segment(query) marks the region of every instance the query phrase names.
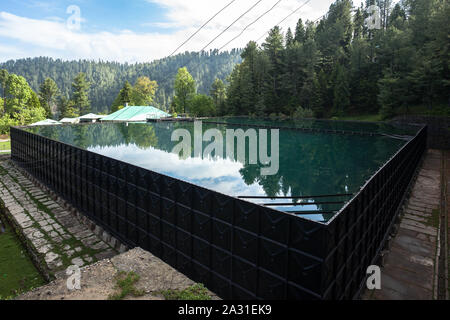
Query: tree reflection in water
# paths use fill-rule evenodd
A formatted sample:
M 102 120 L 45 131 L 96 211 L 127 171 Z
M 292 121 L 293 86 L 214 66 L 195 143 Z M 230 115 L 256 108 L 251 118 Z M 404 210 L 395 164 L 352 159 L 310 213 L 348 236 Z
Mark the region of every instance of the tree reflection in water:
M 194 139 L 192 139 L 192 155 L 185 160 L 170 152 L 179 141 L 171 141 L 172 132 L 177 129 L 187 129 L 194 138 L 194 124 L 190 122 L 159 122 L 157 123 L 123 123 L 34 127 L 27 130 L 55 140 L 63 142 L 124 161 L 233 196 L 260 196 L 269 198 L 249 200 L 259 203 L 287 203 L 336 201 L 336 198 L 306 199 L 273 199 L 277 197 L 310 196 L 356 193 L 366 180 L 372 176 L 406 141 L 382 136 L 334 134 L 315 132 L 310 133 L 289 129 L 280 128 L 279 151 L 279 170 L 277 174 L 269 176 L 260 175 L 261 164 L 248 164 L 248 144 L 246 147 L 247 155 L 245 163 L 240 163 L 235 159 L 226 159 L 194 157 Z M 337 211 L 343 204 L 325 204 L 321 205 L 273 207 L 285 211 Z M 226 137 L 226 129 L 239 129 L 239 125 L 230 124 L 226 125 L 209 123 L 203 123 L 203 132 L 211 128 L 217 128 Z M 332 216 L 324 214 L 312 218 L 318 220 L 326 220 Z M 397 128 L 384 128 L 396 134 L 400 133 Z M 355 124 L 349 124 L 352 131 L 356 130 Z M 344 201 L 349 199 L 340 196 L 337 200 Z M 212 142 L 203 142 L 203 149 Z M 268 150 L 271 151 L 270 140 Z M 242 127 L 244 131 L 250 128 Z M 346 127 L 341 124 L 341 129 Z

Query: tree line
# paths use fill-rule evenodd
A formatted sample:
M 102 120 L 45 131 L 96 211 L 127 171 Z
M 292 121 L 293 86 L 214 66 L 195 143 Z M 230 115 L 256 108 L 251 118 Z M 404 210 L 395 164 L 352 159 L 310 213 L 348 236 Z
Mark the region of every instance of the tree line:
M 253 115 L 273 115 L 330 117 L 354 114 L 380 114 L 386 119 L 413 105 L 424 105 L 430 109 L 437 105 L 449 107 L 450 61 L 449 56 L 450 10 L 448 1 L 436 0 L 404 0 L 392 7 L 392 0 L 369 0 L 355 8 L 350 0 L 338 0 L 330 6 L 329 11 L 318 23 L 299 20 L 295 30 L 288 29 L 284 35 L 278 25 L 272 29 L 261 46 L 251 41 L 242 52 L 243 62 L 235 67 L 228 79 L 225 98 L 222 84 L 216 81 L 213 95 L 218 114 Z M 372 5 L 377 5 L 381 10 L 380 29 L 371 29 L 364 23 L 370 14 L 367 9 Z
M 198 53 L 186 53 L 148 63 L 130 64 L 84 61 L 65 62 L 48 58 L 40 58 L 11 61 L 2 64 L 2 105 L 3 123 L 20 116 L 14 112 L 30 103 L 30 108 L 39 114 L 39 107 L 44 109 L 46 117 L 72 117 L 91 112 L 108 114 L 121 108 L 127 103 L 131 105 L 153 105 L 174 114 L 189 114 L 195 116 L 236 115 L 308 117 L 331 117 L 358 114 L 379 114 L 384 118 L 390 118 L 414 105 L 424 105 L 429 109 L 442 105 L 449 109 L 450 61 L 449 54 L 450 4 L 444 0 L 404 0 L 394 6 L 391 0 L 367 0 L 358 7 L 354 7 L 351 0 L 336 0 L 330 7 L 328 13 L 317 23 L 299 19 L 294 31 L 289 28 L 284 34 L 278 25 L 271 29 L 261 46 L 252 41 L 242 50 L 221 53 L 216 50 Z M 379 29 L 369 28 L 366 22 L 371 14 L 367 8 L 376 4 L 381 12 Z M 13 90 L 17 87 L 27 94 L 20 94 Z M 25 113 L 22 117 L 39 118 Z
M 92 112 L 107 114 L 111 112 L 111 107 L 117 103 L 115 99 L 127 80 L 131 84 L 135 84 L 139 78 L 146 77 L 157 82 L 158 86 L 151 104 L 163 110 L 169 110 L 174 93 L 174 79 L 180 67 L 187 67 L 196 81 L 196 90 L 200 93 L 207 94 L 214 79 L 218 78 L 224 80 L 230 73 L 234 66 L 242 61 L 240 56 L 241 50 L 235 49 L 230 51 L 221 52 L 214 50 L 199 53 L 187 52 L 148 63 L 137 63 L 133 64 L 112 62 L 82 60 L 78 61 L 66 61 L 44 57 L 13 60 L 0 64 L 0 69 L 6 69 L 9 73 L 13 73 L 24 77 L 35 92 L 39 91 L 41 85 L 47 78 L 51 78 L 57 84 L 61 96 L 69 100 L 71 96 L 73 79 L 80 73 L 84 73 L 86 81 L 91 84 L 88 94 Z

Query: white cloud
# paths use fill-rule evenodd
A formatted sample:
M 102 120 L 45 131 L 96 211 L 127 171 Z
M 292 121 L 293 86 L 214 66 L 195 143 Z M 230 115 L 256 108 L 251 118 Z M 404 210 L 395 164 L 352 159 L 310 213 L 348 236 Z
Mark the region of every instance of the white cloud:
M 229 0 L 218 1 L 202 0 L 184 1 L 186 0 L 146 0 L 149 2 L 156 3 L 168 9 L 166 19 L 180 28 L 199 27 L 227 4 Z M 282 0 L 274 9 L 245 31 L 245 33 L 224 49 L 228 49 L 245 46 L 251 40 L 255 40 L 261 37 L 264 33 L 277 24 L 301 5 L 307 0 Z M 250 8 L 257 0 L 250 1 L 236 1 L 213 20 L 195 37 L 198 39 L 185 47 L 190 50 L 199 50 L 229 25 L 242 14 Z M 272 7 L 278 1 L 274 0 L 264 0 L 240 20 L 220 38 L 212 44 L 210 48 L 217 48 L 222 46 L 237 35 L 248 25 Z M 322 15 L 328 10 L 329 6 L 335 0 L 313 0 L 308 3 L 301 9 L 280 25 L 285 30 L 289 27 L 293 28 L 300 17 L 304 20 L 315 20 Z M 186 38 L 193 32 L 186 30 L 184 33 Z
M 131 163 L 144 168 L 176 178 L 193 183 L 200 186 L 220 192 L 224 194 L 235 196 L 247 194 L 263 196 L 265 193 L 261 186 L 257 183 L 248 186 L 244 181 L 239 171 L 244 167 L 241 163 L 227 159 L 217 159 L 215 160 L 190 157 L 184 160 L 180 159 L 178 155 L 153 148 L 148 150 L 144 150 L 135 145 L 123 145 L 119 148 L 113 147 L 92 147 L 87 150 L 97 153 L 119 160 Z
M 13 46 L 11 46 L 0 44 L 0 55 L 18 55 L 23 54 L 23 51 Z
M 156 33 L 138 34 L 125 30 L 118 33 L 105 32 L 91 33 L 72 31 L 67 28 L 65 24 L 57 21 L 38 20 L 21 17 L 5 12 L 0 12 L 0 37 L 14 40 L 20 44 L 27 46 L 30 50 L 26 52 L 26 56 L 34 56 L 49 55 L 56 58 L 69 59 L 79 59 L 77 58 L 111 60 L 124 62 L 147 61 L 167 55 L 167 48 L 172 46 L 173 39 L 182 38 L 176 35 L 170 36 Z M 4 61 L 13 58 L 17 58 L 23 55 L 17 52 L 11 56 L 5 53 L 3 49 L 0 53 L 0 59 Z
M 43 20 L 32 19 L 15 15 L 7 12 L 0 12 L 0 38 L 7 39 L 9 43 L 16 43 L 16 50 L 0 50 L 0 61 L 33 56 L 49 56 L 68 60 L 75 59 L 97 59 L 125 62 L 134 62 L 151 61 L 168 55 L 201 25 L 224 6 L 229 0 L 218 1 L 204 0 L 146 0 L 157 4 L 166 9 L 166 15 L 159 21 L 143 21 L 142 26 L 156 26 L 160 28 L 174 29 L 172 33 L 146 32 L 141 33 L 123 30 L 114 34 L 108 31 L 100 32 L 87 32 L 84 28 L 80 31 L 72 31 L 67 29 L 65 22 L 54 18 Z M 237 1 L 219 15 L 179 51 L 198 51 L 252 5 L 256 1 Z M 248 41 L 257 39 L 306 0 L 283 0 L 274 10 L 251 27 L 239 38 L 224 49 L 228 49 L 245 46 Z M 215 42 L 208 49 L 219 48 L 242 31 L 244 27 L 270 8 L 277 1 L 271 0 L 263 0 L 258 6 Z M 326 12 L 333 0 L 313 0 L 301 10 L 281 25 L 285 31 L 288 26 L 294 27 L 298 18 L 314 20 Z

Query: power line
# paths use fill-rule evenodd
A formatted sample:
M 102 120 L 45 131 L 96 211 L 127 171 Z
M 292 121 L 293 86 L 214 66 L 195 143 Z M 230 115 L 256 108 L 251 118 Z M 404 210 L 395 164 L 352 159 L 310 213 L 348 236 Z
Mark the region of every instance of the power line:
M 226 9 L 237 0 L 233 0 L 230 2 L 213 16 L 206 22 L 193 34 L 185 41 L 175 50 L 169 55 L 172 56 L 183 46 L 195 36 L 199 32 L 210 22 L 218 15 Z
M 298 11 L 310 2 L 311 2 L 311 0 L 307 0 L 306 2 L 301 5 L 287 16 L 275 25 L 280 25 L 282 23 Z M 271 30 L 267 31 L 255 42 L 258 42 Z
M 318 18 L 313 22 L 314 24 L 321 19 L 327 15 L 328 14 L 325 14 L 323 15 Z
M 219 49 L 218 49 L 219 51 L 238 38 L 251 26 L 258 21 L 267 14 L 271 11 L 283 0 L 280 0 L 274 4 L 269 10 L 264 13 L 251 23 L 244 28 L 239 35 L 238 35 L 232 39 Z
M 239 20 L 243 17 L 249 12 L 255 8 L 262 0 L 260 0 L 258 1 L 244 13 L 240 16 L 231 24 L 218 35 L 212 40 L 204 47 L 199 51 L 201 52 L 203 51 L 218 38 L 223 34 L 230 28 Z
M 232 26 L 239 20 L 249 12 L 261 2 L 263 0 L 259 0 L 243 14 L 218 35 L 204 47 L 199 51 L 196 53 L 200 53 L 199 54 L 204 51 L 207 47 L 228 30 Z M 278 25 L 282 23 L 310 2 L 312 0 L 308 0 L 305 2 L 283 19 L 276 25 Z M 273 7 L 242 30 L 241 34 L 237 36 L 239 37 L 246 29 L 257 21 L 263 16 L 269 12 L 283 0 L 279 0 Z M 192 57 L 187 63 L 182 64 L 186 66 L 196 58 Z M 237 37 L 235 37 L 224 46 L 223 47 L 219 49 L 219 51 L 222 49 L 232 41 L 234 41 Z M 257 42 L 267 33 L 267 31 L 262 37 L 257 40 Z

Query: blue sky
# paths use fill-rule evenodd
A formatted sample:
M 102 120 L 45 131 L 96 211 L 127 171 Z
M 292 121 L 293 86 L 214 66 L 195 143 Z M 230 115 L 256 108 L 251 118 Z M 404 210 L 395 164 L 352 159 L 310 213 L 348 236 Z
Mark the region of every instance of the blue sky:
M 167 56 L 206 21 L 227 4 L 231 0 L 6 0 L 0 0 L 0 62 L 14 59 L 41 56 L 47 56 L 64 60 L 87 59 L 126 62 L 147 62 Z M 233 21 L 252 6 L 258 0 L 236 0 L 180 50 L 198 51 L 223 30 Z M 282 0 L 272 11 L 245 31 L 240 37 L 224 48 L 224 50 L 245 46 L 248 41 L 260 38 L 267 31 L 290 13 L 303 4 L 307 0 Z M 220 48 L 237 35 L 249 24 L 273 6 L 279 0 L 262 0 L 258 5 L 241 19 L 206 50 Z M 299 18 L 314 20 L 326 13 L 333 0 L 313 0 L 284 22 L 281 26 L 284 31 L 289 27 L 294 28 Z M 72 5 L 80 9 L 80 29 L 70 28 L 67 23 L 71 16 L 66 10 Z
M 82 28 L 91 32 L 108 30 L 114 32 L 126 29 L 138 32 L 143 32 L 151 30 L 168 31 L 163 28 L 152 27 L 145 24 L 163 19 L 166 10 L 161 5 L 144 0 L 94 0 L 51 0 L 47 1 L 43 0 L 8 0 L 7 2 L 0 5 L 0 10 L 5 11 L 20 16 L 36 19 L 58 20 L 67 18 L 71 15 L 65 12 L 70 5 L 76 5 L 80 7 L 84 21 Z

